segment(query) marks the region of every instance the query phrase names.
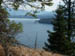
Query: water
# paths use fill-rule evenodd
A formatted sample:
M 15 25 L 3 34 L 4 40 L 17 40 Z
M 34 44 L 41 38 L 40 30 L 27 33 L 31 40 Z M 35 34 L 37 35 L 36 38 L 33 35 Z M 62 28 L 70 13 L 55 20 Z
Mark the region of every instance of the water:
M 17 38 L 20 42 L 21 43 L 28 46 L 32 48 L 34 48 L 34 47 L 36 36 L 37 34 L 37 48 L 42 48 L 44 46 L 44 42 L 47 42 L 48 36 L 47 30 L 51 30 L 52 32 L 52 25 L 48 24 L 41 24 L 35 21 L 40 20 L 38 19 L 14 19 L 16 23 L 17 22 L 21 22 L 23 25 L 23 32 L 18 35 Z M 12 20 L 13 20 L 13 19 L 12 18 Z

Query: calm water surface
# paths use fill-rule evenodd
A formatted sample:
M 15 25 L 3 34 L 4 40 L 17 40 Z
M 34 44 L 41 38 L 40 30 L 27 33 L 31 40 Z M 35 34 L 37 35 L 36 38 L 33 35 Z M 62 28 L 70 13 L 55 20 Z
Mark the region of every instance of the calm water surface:
M 10 19 L 13 20 L 18 23 L 19 22 L 21 22 L 23 25 L 23 32 L 18 35 L 17 38 L 20 42 L 21 43 L 28 46 L 32 48 L 34 48 L 35 40 L 37 35 L 37 48 L 42 48 L 44 46 L 44 42 L 47 42 L 48 36 L 47 30 L 51 30 L 52 32 L 52 28 L 53 26 L 49 24 L 41 24 L 35 21 L 38 21 L 38 19 Z

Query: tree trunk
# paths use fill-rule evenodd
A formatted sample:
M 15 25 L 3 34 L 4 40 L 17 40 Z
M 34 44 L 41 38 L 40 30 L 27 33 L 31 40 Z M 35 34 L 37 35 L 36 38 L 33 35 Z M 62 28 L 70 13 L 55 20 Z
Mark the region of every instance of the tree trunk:
M 68 39 L 70 42 L 71 34 L 71 0 L 69 0 L 68 7 Z

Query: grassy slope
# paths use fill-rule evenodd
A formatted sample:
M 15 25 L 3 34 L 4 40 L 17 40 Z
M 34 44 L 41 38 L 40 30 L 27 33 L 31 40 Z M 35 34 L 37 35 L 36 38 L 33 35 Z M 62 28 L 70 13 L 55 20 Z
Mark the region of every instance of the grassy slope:
M 22 46 L 17 46 L 19 47 L 15 46 L 16 47 L 10 46 L 9 49 L 9 54 L 13 55 L 14 56 L 63 56 L 59 54 L 50 53 L 52 52 L 47 52 L 43 50 L 35 49 L 29 48 Z M 2 47 L 0 45 L 0 56 L 4 56 L 4 52 Z

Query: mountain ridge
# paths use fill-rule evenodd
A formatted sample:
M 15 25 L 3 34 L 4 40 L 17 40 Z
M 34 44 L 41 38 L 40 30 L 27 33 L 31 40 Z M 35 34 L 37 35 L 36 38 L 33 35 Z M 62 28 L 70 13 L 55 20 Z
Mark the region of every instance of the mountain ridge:
M 9 14 L 9 16 L 7 17 L 12 18 L 35 18 L 32 16 L 27 15 L 26 17 L 26 13 L 30 11 L 26 10 L 15 10 L 11 9 L 11 11 L 7 9 L 7 10 Z M 42 19 L 50 19 L 56 17 L 54 16 L 55 12 L 46 11 L 42 11 L 37 13 L 37 18 Z

